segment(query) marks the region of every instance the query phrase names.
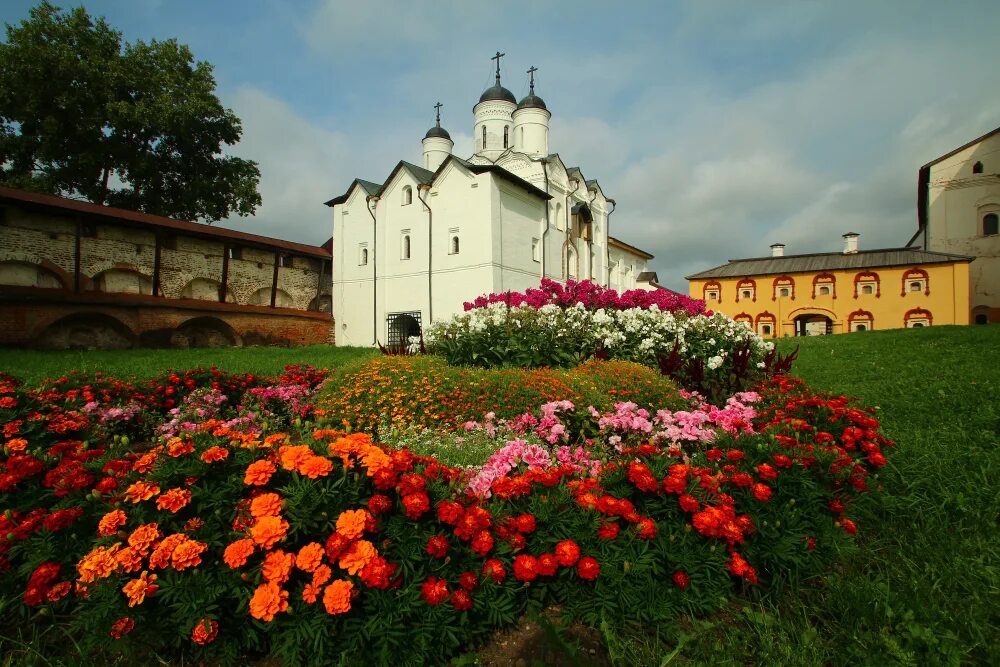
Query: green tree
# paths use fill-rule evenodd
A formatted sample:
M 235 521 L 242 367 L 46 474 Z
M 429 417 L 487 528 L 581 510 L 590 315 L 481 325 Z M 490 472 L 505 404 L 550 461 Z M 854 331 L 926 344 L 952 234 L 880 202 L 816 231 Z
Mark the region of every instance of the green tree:
M 255 162 L 223 154 L 223 147 L 237 144 L 242 133 L 240 119 L 217 99 L 211 64 L 195 61 L 189 49 L 175 40 L 123 43 L 122 36 L 101 18 L 93 20 L 82 6 L 65 13 L 48 2 L 41 2 L 19 26 L 6 25 L 7 41 L 0 44 L 0 184 L 55 194 L 79 196 L 89 201 L 185 219 L 219 220 L 232 214 L 251 215 L 262 201 L 257 189 L 260 174 Z

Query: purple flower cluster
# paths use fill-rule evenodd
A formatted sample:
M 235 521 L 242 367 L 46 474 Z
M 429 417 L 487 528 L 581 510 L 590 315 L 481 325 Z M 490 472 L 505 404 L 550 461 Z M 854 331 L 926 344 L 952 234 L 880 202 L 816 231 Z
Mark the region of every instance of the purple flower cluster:
M 526 305 L 536 309 L 549 305 L 567 307 L 579 304 L 590 310 L 604 309 L 609 310 L 648 309 L 654 305 L 664 312 L 685 312 L 690 315 L 711 314 L 706 308 L 704 301 L 696 299 L 665 289 L 650 291 L 639 289 L 630 290 L 620 294 L 612 289 L 605 288 L 589 280 L 579 281 L 568 280 L 565 285 L 545 277 L 538 288 L 531 288 L 522 293 L 514 292 L 496 293 L 478 297 L 473 302 L 464 302 L 464 309 L 468 311 L 495 303 L 505 303 L 513 307 Z

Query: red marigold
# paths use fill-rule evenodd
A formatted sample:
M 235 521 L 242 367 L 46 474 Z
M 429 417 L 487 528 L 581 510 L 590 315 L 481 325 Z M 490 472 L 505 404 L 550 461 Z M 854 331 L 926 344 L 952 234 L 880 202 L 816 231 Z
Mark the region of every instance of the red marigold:
M 223 558 L 224 562 L 232 569 L 236 569 L 243 566 L 254 550 L 254 541 L 249 538 L 244 538 L 228 545 L 224 551 Z
M 346 580 L 335 580 L 327 586 L 324 592 L 323 601 L 324 606 L 327 612 L 332 615 L 345 613 L 351 609 L 351 596 L 354 590 L 353 582 Z
M 426 545 L 426 552 L 432 557 L 441 559 L 445 558 L 449 549 L 449 543 L 446 537 L 441 535 L 435 535 L 430 538 Z
M 192 492 L 186 489 L 174 488 L 160 495 L 157 501 L 157 508 L 162 510 L 164 509 L 168 510 L 172 513 L 176 513 L 190 502 L 192 496 Z
M 683 511 L 691 513 L 698 511 L 700 507 L 698 500 L 693 496 L 689 494 L 683 494 L 678 499 L 679 505 Z
M 767 463 L 764 463 L 757 466 L 756 470 L 761 479 L 768 480 L 775 480 L 778 476 L 778 471 L 774 467 Z
M 393 503 L 392 499 L 385 495 L 381 494 L 374 494 L 369 500 L 367 505 L 371 514 L 378 515 L 388 511 L 393 508 Z
M 263 486 L 267 484 L 272 476 L 277 470 L 275 464 L 267 460 L 258 460 L 248 466 L 245 475 L 244 482 L 246 485 L 259 486 Z
M 413 520 L 419 519 L 422 515 L 430 509 L 430 503 L 427 494 L 422 492 L 413 493 L 403 496 L 402 501 L 405 509 L 405 513 L 407 517 Z
M 590 556 L 584 556 L 577 562 L 577 572 L 579 577 L 586 580 L 591 581 L 595 580 L 599 576 L 600 568 L 598 561 L 594 558 Z
M 119 509 L 116 509 L 104 515 L 98 525 L 98 536 L 109 536 L 114 535 L 119 527 L 125 524 L 127 518 L 125 512 Z
M 218 446 L 214 446 L 209 448 L 202 453 L 200 458 L 206 463 L 210 463 L 227 460 L 229 454 L 229 450 L 223 447 Z
M 752 493 L 756 499 L 762 502 L 766 502 L 772 497 L 772 490 L 770 486 L 762 483 L 755 483 L 752 487 Z
M 850 519 L 846 518 L 840 518 L 839 523 L 840 527 L 847 533 L 853 535 L 857 533 L 857 527 L 854 521 Z
M 459 578 L 459 585 L 464 589 L 468 591 L 472 591 L 478 586 L 479 580 L 477 576 L 472 572 L 466 571 L 461 574 Z
M 324 548 L 328 559 L 332 562 L 336 561 L 341 552 L 350 544 L 351 540 L 338 533 L 334 532 L 328 537 Z
M 793 461 L 789 456 L 781 454 L 777 454 L 772 457 L 772 459 L 778 468 L 789 468 L 793 465 Z
M 663 479 L 663 488 L 667 493 L 682 494 L 687 490 L 688 483 L 686 478 L 678 476 L 670 475 Z
M 638 537 L 642 539 L 654 539 L 657 533 L 657 527 L 655 521 L 648 517 L 644 517 L 638 521 L 637 525 L 638 531 Z
M 548 553 L 544 553 L 537 557 L 537 566 L 538 574 L 544 576 L 551 576 L 555 575 L 559 564 L 557 558 L 552 554 Z
M 421 585 L 421 597 L 428 605 L 435 606 L 445 601 L 449 598 L 449 593 L 446 581 L 432 576 L 426 579 Z
M 484 564 L 482 570 L 483 576 L 493 579 L 498 584 L 502 583 L 506 577 L 506 570 L 502 562 L 498 559 L 489 559 Z
M 521 514 L 513 520 L 517 531 L 523 534 L 530 534 L 536 530 L 536 520 L 534 516 L 530 514 Z
M 526 554 L 519 554 L 515 559 L 513 565 L 513 571 L 516 579 L 527 582 L 535 579 L 538 574 L 538 563 L 536 557 Z
M 730 481 L 733 485 L 743 488 L 749 487 L 753 482 L 752 477 L 748 473 L 743 472 L 737 473 L 731 476 Z
M 674 584 L 678 587 L 682 589 L 686 588 L 690 582 L 689 576 L 683 571 L 680 570 L 673 573 L 672 578 Z
M 383 557 L 376 555 L 367 562 L 360 572 L 359 575 L 363 583 L 370 588 L 374 588 L 382 590 L 388 589 L 390 585 L 390 580 L 396 570 L 397 565 L 388 563 Z
M 620 529 L 618 523 L 614 521 L 601 524 L 598 529 L 597 534 L 600 539 L 607 540 L 613 540 L 618 536 Z
M 271 622 L 276 614 L 285 611 L 288 607 L 288 592 L 281 589 L 277 583 L 270 582 L 259 585 L 251 598 L 249 606 L 251 616 L 260 620 Z
M 436 504 L 438 518 L 442 522 L 453 526 L 457 525 L 462 518 L 465 511 L 460 503 L 452 501 L 441 501 Z
M 192 641 L 200 645 L 205 645 L 214 641 L 218 633 L 218 622 L 207 617 L 200 620 L 193 629 L 191 634 Z
M 110 635 L 116 640 L 129 633 L 134 629 L 135 623 L 133 619 L 125 617 L 115 621 L 111 628 Z
M 555 556 L 562 567 L 571 567 L 576 564 L 580 557 L 580 548 L 573 540 L 564 540 L 557 544 L 555 550 Z
M 453 592 L 450 599 L 452 606 L 458 611 L 467 611 L 473 607 L 473 601 L 471 596 L 468 591 L 460 588 Z
M 470 546 L 473 552 L 481 556 L 484 556 L 492 550 L 495 544 L 494 539 L 490 532 L 487 530 L 482 530 L 477 533 L 473 539 Z

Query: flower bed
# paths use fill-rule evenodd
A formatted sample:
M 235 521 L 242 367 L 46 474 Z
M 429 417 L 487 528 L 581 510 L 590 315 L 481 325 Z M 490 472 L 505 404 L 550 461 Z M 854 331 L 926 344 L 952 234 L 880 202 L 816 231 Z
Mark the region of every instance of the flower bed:
M 565 404 L 547 405 L 502 424 L 481 422 L 470 429 L 493 429 L 498 440 L 525 441 L 486 475 L 443 466 L 434 459 L 378 446 L 366 435 L 310 427 L 308 397 L 280 386 L 315 387 L 316 373 L 278 380 L 234 378 L 244 396 L 172 436 L 141 445 L 115 431 L 131 422 L 95 419 L 92 415 L 140 402 L 151 427 L 173 420 L 159 393 L 115 384 L 29 393 L 8 379 L 0 382 L 0 423 L 4 437 L 4 474 L 0 586 L 6 627 L 55 614 L 85 657 L 102 663 L 120 652 L 138 660 L 170 655 L 232 663 L 267 653 L 289 663 L 439 664 L 497 627 L 510 624 L 529 606 L 558 602 L 565 612 L 593 624 L 607 618 L 672 623 L 680 613 L 711 613 L 748 588 L 768 589 L 820 569 L 858 527 L 845 515 L 851 498 L 869 487 L 872 474 L 885 462 L 877 421 L 842 398 L 813 395 L 803 384 L 780 376 L 717 410 L 693 397 L 657 415 L 624 402 L 603 413 Z M 251 384 L 271 385 L 300 410 L 271 410 L 265 421 L 234 422 Z M 596 424 L 595 447 L 568 456 L 550 448 L 528 452 L 527 444 L 574 445 L 567 430 L 557 428 L 574 411 Z M 210 374 L 185 390 L 197 412 L 213 387 Z

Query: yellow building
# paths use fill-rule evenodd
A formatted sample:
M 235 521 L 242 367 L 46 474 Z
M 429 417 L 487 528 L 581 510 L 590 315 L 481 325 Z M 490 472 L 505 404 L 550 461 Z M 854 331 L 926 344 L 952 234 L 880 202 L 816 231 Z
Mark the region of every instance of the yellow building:
M 704 299 L 708 307 L 750 325 L 759 335 L 769 338 L 798 335 L 814 335 L 883 329 L 969 323 L 969 265 L 974 257 L 932 252 L 913 247 L 859 251 L 857 233 L 844 234 L 844 252 L 784 256 L 783 244 L 773 244 L 771 256 L 731 260 L 726 264 L 687 277 L 690 296 Z
M 936 252 L 956 253 L 976 257 L 970 267 L 971 320 L 977 324 L 1000 323 L 1000 236 L 998 228 L 1000 217 L 1000 127 L 922 166 L 919 171 L 918 202 L 918 231 L 908 245 Z

